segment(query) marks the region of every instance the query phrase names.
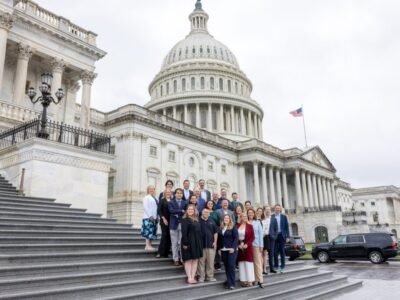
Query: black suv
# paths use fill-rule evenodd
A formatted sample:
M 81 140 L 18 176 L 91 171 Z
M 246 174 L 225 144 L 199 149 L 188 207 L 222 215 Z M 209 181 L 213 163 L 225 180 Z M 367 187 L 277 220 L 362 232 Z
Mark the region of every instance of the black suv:
M 290 257 L 289 258 L 289 261 L 292 261 L 302 256 L 306 253 L 305 245 L 303 240 L 302 237 L 298 236 L 291 236 L 285 246 L 285 250 L 286 256 Z
M 394 257 L 398 255 L 397 240 L 393 234 L 385 233 L 366 233 L 362 234 L 355 234 L 341 235 L 337 237 L 329 243 L 323 243 L 313 246 L 312 253 L 313 258 L 318 260 L 322 263 L 330 262 L 336 259 L 351 259 L 355 260 L 362 259 L 368 259 L 373 263 L 378 264 L 384 262 L 389 258 Z

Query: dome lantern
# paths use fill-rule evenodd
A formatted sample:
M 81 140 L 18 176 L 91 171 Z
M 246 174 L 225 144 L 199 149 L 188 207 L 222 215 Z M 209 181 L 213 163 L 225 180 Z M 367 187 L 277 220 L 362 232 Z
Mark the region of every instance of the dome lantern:
M 208 33 L 207 27 L 207 23 L 209 18 L 208 14 L 202 9 L 202 5 L 201 0 L 197 0 L 196 4 L 195 5 L 195 10 L 190 14 L 189 19 L 191 23 L 191 33 L 199 32 Z

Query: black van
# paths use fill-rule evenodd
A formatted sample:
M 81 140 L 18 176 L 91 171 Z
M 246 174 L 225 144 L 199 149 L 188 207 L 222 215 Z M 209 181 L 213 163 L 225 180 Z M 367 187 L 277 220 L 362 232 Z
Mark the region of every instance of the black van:
M 359 260 L 368 259 L 373 263 L 378 264 L 384 262 L 389 258 L 394 257 L 398 255 L 397 240 L 393 234 L 385 233 L 365 233 L 363 234 L 356 234 L 340 235 L 330 242 L 326 243 L 316 244 L 312 250 L 312 257 L 319 260 L 319 262 L 324 263 L 333 261 L 337 259 L 344 259 Z

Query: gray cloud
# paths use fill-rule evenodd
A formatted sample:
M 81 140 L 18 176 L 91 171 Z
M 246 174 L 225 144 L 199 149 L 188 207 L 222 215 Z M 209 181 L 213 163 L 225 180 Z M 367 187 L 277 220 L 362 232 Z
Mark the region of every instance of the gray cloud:
M 393 0 L 378 1 L 362 0 L 292 0 L 210 1 L 204 0 L 204 8 L 210 15 L 209 29 L 214 36 L 229 46 L 236 55 L 242 68 L 253 82 L 254 86 L 253 96 L 263 107 L 265 114 L 263 125 L 265 142 L 284 148 L 304 146 L 301 118 L 292 118 L 287 112 L 304 105 L 310 145 L 320 145 L 338 170 L 338 175 L 356 187 L 375 185 L 399 184 L 400 161 L 399 122 L 400 106 L 400 38 L 400 2 Z M 64 1 L 38 0 L 39 4 L 56 13 L 65 16 L 83 27 L 99 34 L 98 46 L 110 53 L 96 65 L 99 76 L 94 85 L 93 107 L 106 111 L 128 103 L 144 104 L 149 100 L 148 85 L 160 68 L 163 58 L 174 44 L 185 37 L 189 30 L 188 14 L 192 11 L 195 0 L 155 0 L 151 1 L 103 0 L 74 0 Z

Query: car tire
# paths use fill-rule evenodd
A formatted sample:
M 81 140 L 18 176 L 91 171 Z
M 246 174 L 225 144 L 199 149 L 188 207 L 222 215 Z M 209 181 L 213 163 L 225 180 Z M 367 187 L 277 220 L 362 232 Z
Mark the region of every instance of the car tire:
M 326 263 L 330 260 L 328 252 L 324 251 L 320 251 L 319 253 L 318 251 L 317 258 L 320 263 Z
M 383 262 L 384 259 L 382 253 L 379 251 L 374 250 L 369 253 L 368 257 L 371 262 L 375 264 L 379 264 Z

